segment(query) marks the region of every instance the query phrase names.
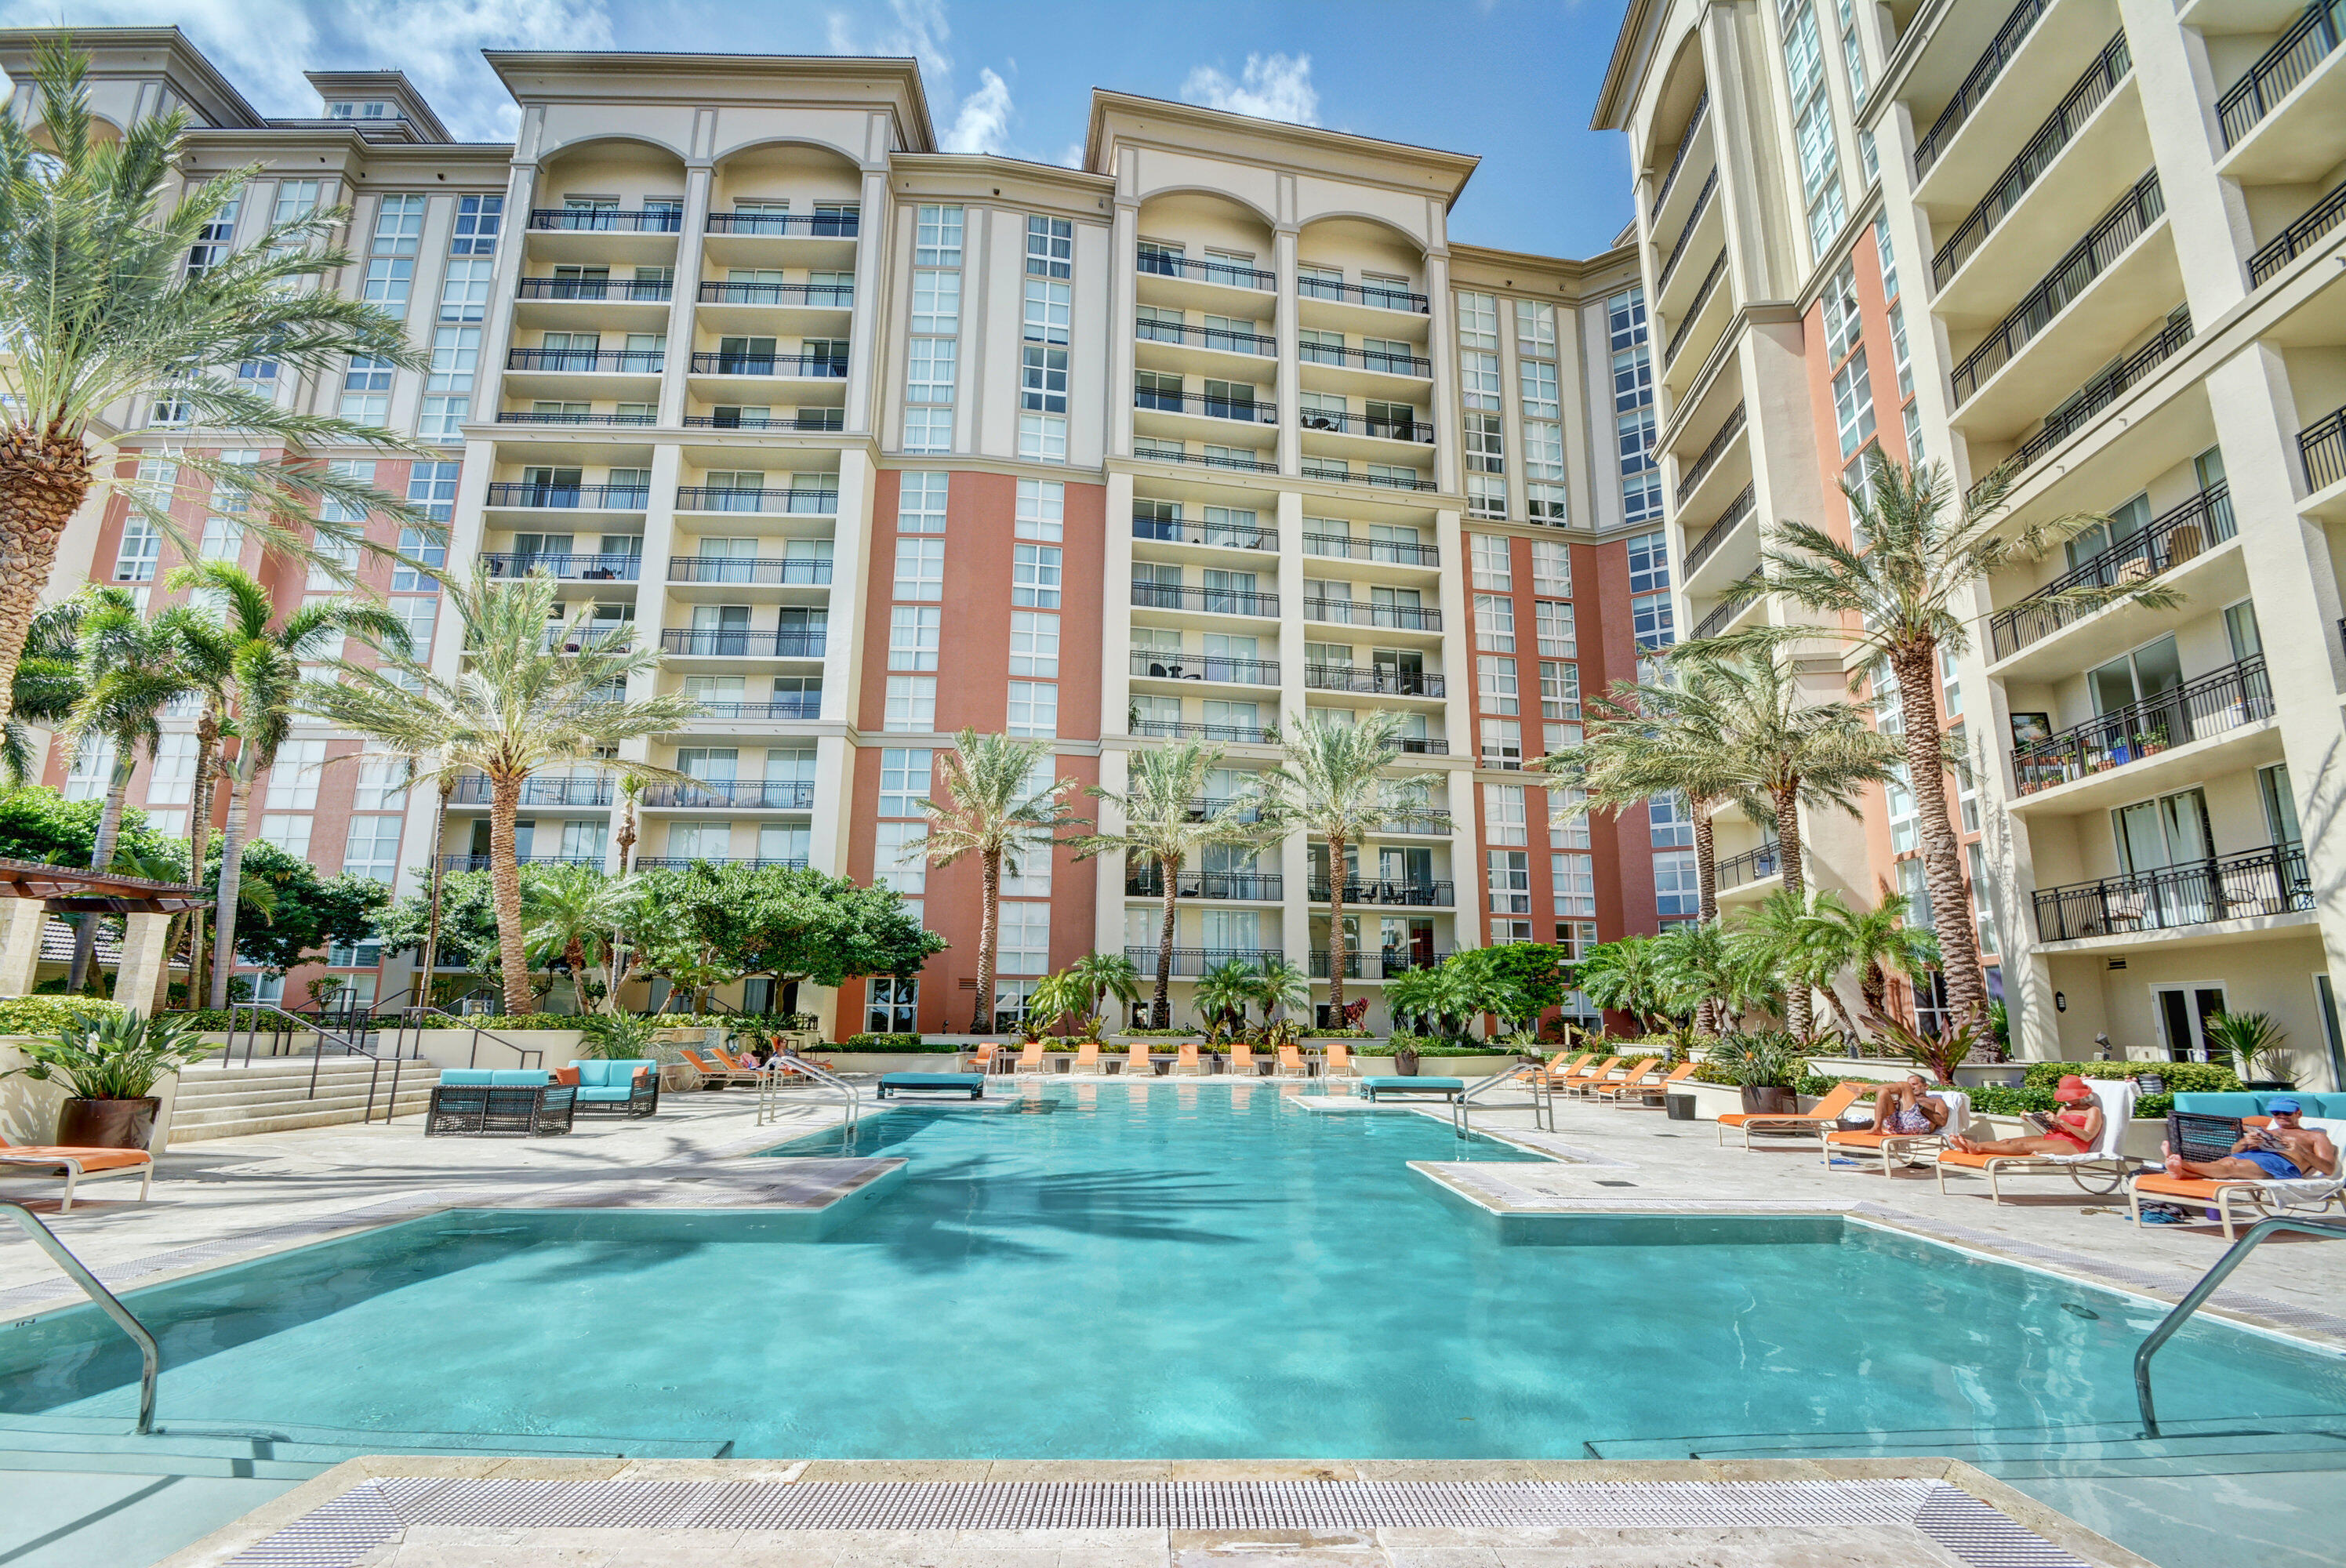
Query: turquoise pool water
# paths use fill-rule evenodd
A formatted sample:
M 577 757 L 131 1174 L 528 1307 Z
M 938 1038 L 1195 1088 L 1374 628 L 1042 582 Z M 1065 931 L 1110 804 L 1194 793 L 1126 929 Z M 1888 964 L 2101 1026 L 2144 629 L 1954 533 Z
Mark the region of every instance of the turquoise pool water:
M 163 1419 L 343 1434 L 362 1452 L 369 1433 L 438 1434 L 451 1443 L 527 1436 L 727 1444 L 738 1457 L 1582 1457 L 1584 1443 L 1722 1433 L 1822 1433 L 2057 1426 L 2131 1420 L 2130 1355 L 2154 1315 L 2131 1300 L 1835 1219 L 1553 1221 L 1531 1246 L 1440 1193 L 1405 1161 L 1528 1157 L 1424 1115 L 1313 1113 L 1282 1105 L 1272 1087 L 1204 1084 L 1144 1091 L 1050 1085 L 1027 1111 L 914 1105 L 865 1124 L 853 1149 L 906 1157 L 907 1177 L 821 1240 L 790 1219 L 750 1213 L 474 1212 L 441 1216 L 133 1295 L 164 1340 Z M 2210 1322 L 2190 1327 L 2160 1358 L 2161 1412 L 2174 1420 L 2346 1410 L 2346 1363 Z M 0 1329 L 0 1412 L 21 1422 L 130 1412 L 137 1362 L 104 1321 L 80 1308 Z M 847 1140 L 830 1133 L 779 1152 L 839 1153 Z

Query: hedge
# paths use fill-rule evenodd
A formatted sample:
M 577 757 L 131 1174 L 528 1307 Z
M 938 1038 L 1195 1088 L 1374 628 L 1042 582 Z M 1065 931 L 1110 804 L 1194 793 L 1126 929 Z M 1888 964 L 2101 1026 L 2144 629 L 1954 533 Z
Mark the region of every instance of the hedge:
M 129 1010 L 116 1002 L 84 996 L 36 995 L 0 999 L 0 1035 L 47 1035 L 67 1027 L 81 1019 L 118 1015 Z
M 1417 1054 L 1422 1058 L 1484 1057 L 1513 1057 L 1515 1054 L 1512 1049 L 1495 1044 L 1485 1046 L 1463 1046 L 1426 1044 L 1416 1046 Z M 1357 1054 L 1363 1056 L 1389 1056 L 1396 1054 L 1396 1047 L 1388 1040 L 1362 1047 Z
M 964 1047 L 942 1042 L 928 1042 L 917 1033 L 863 1033 L 851 1035 L 837 1047 L 839 1051 L 885 1054 L 954 1054 Z
M 2184 1062 L 2054 1062 L 2031 1063 L 2026 1069 L 2025 1083 L 2030 1088 L 2054 1089 L 2064 1075 L 2073 1074 L 2091 1080 L 2112 1080 L 2152 1074 L 2162 1078 L 2170 1093 L 2240 1093 L 2243 1084 L 2231 1068 L 2216 1064 Z

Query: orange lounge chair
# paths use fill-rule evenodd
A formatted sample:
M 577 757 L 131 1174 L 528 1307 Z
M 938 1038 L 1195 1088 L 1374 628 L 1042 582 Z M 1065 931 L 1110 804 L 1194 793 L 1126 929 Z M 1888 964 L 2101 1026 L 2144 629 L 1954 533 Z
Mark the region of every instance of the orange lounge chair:
M 1154 1070 L 1148 1045 L 1138 1041 L 1128 1045 L 1122 1075 L 1128 1077 L 1148 1077 L 1153 1075 Z
M 1325 1045 L 1322 1073 L 1324 1077 L 1331 1077 L 1339 1074 L 1356 1075 L 1356 1071 L 1350 1056 L 1349 1050 L 1345 1044 L 1340 1041 L 1330 1041 Z
M 1229 1070 L 1232 1075 L 1251 1077 L 1259 1075 L 1257 1065 L 1250 1042 L 1239 1041 L 1232 1044 L 1229 1050 Z
M 2102 1135 L 2095 1150 L 2072 1154 L 1996 1155 L 1973 1154 L 1949 1147 L 1940 1149 L 1933 1163 L 1941 1191 L 1944 1193 L 1946 1174 L 1951 1169 L 1975 1171 L 1987 1176 L 1992 1202 L 2001 1204 L 2000 1176 L 2014 1175 L 2066 1174 L 2085 1194 L 2096 1197 L 2113 1196 L 2134 1176 L 2139 1163 L 2123 1155 L 2122 1143 L 2132 1116 L 2136 1090 L 2131 1083 L 2099 1079 L 2089 1084 L 2105 1118 Z
M 1592 1067 L 1571 1074 L 1557 1086 L 1560 1091 L 1568 1094 L 1585 1094 L 1592 1085 L 1605 1082 L 1624 1064 L 1625 1058 L 1616 1055 L 1606 1057 Z
M 976 1047 L 970 1066 L 970 1070 L 983 1075 L 994 1073 L 1000 1048 L 993 1044 L 984 1044 Z
M 1071 1073 L 1097 1074 L 1100 1071 L 1098 1042 L 1091 1040 L 1086 1040 L 1079 1043 L 1071 1068 Z
M 1593 1083 L 1585 1089 L 1586 1095 L 1617 1100 L 1622 1095 L 1638 1092 L 1645 1081 L 1660 1064 L 1661 1058 L 1646 1057 L 1638 1059 L 1631 1064 L 1629 1072 L 1618 1081 Z
M 1664 1076 L 1641 1083 L 1632 1080 L 1622 1084 L 1598 1086 L 1596 1093 L 1607 1096 L 1616 1106 L 1651 1102 L 1658 1105 L 1671 1086 L 1684 1082 L 1694 1072 L 1696 1064 L 1690 1061 L 1675 1066 Z
M 1723 1145 L 1725 1131 L 1731 1127 L 1742 1129 L 1746 1149 L 1749 1150 L 1751 1132 L 1756 1131 L 1818 1136 L 1821 1147 L 1823 1135 L 1836 1127 L 1842 1114 L 1858 1100 L 1862 1086 L 1847 1083 L 1838 1085 L 1807 1113 L 1725 1113 L 1718 1118 L 1719 1143 Z
M 679 1054 L 706 1081 L 721 1088 L 735 1083 L 757 1084 L 760 1075 L 757 1071 L 742 1067 L 737 1064 L 729 1065 L 711 1061 L 688 1048 L 679 1048 Z
M 1042 1074 L 1048 1071 L 1045 1044 L 1038 1039 L 1026 1042 L 1023 1048 L 1016 1064 L 1016 1072 Z
M 0 1176 L 43 1175 L 62 1178 L 66 1184 L 59 1212 L 70 1212 L 77 1184 L 85 1176 L 138 1170 L 143 1176 L 138 1202 L 148 1201 L 154 1166 L 152 1156 L 146 1150 L 65 1145 L 14 1145 L 0 1138 Z
M 1279 1046 L 1275 1076 L 1309 1077 L 1309 1069 L 1299 1047 L 1291 1044 Z
M 1189 1076 L 1204 1075 L 1197 1043 L 1184 1042 L 1178 1046 L 1178 1058 L 1173 1067 L 1173 1073 L 1178 1075 Z
M 1823 1140 L 1823 1159 L 1830 1168 L 1835 1151 L 1869 1151 L 1879 1156 L 1884 1178 L 1890 1176 L 1894 1163 L 1920 1163 L 1918 1157 L 1943 1149 L 1948 1135 L 1960 1133 L 1969 1125 L 1970 1114 L 1968 1095 L 1952 1091 L 1933 1095 L 1949 1105 L 1948 1120 L 1944 1131 L 1921 1134 L 1876 1132 L 1838 1127 L 1827 1133 Z
M 1550 1088 L 1560 1086 L 1573 1073 L 1584 1068 L 1596 1058 L 1597 1054 L 1593 1052 L 1579 1054 L 1567 1062 L 1568 1052 L 1558 1051 L 1545 1065 L 1534 1065 L 1524 1069 L 1527 1077 L 1544 1080 Z
M 2236 1199 L 2243 1201 L 2260 1217 L 2281 1207 L 2299 1213 L 2324 1209 L 2332 1202 L 2346 1204 L 2346 1149 L 2341 1149 L 2340 1169 L 2325 1176 L 2317 1175 L 2287 1181 L 2178 1177 L 2168 1176 L 2163 1170 L 2136 1175 L 2128 1184 L 2132 1222 L 2140 1228 L 2144 1196 L 2217 1209 L 2226 1242 L 2234 1241 L 2238 1220 L 2232 1207 Z M 2261 1124 L 2266 1118 L 2255 1117 L 2243 1120 Z

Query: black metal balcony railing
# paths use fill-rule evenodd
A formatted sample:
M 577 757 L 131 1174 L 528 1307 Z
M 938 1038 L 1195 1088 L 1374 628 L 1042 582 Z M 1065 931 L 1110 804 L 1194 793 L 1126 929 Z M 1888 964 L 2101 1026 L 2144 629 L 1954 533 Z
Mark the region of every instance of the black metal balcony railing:
M 2054 596 L 2082 587 L 2106 588 L 2148 580 L 2236 535 L 2237 529 L 2228 485 L 2221 482 L 2153 521 L 2140 533 L 2090 557 L 1989 620 L 1994 657 L 2000 660 L 2094 612 L 2099 606 L 2046 601 Z
M 605 862 L 602 854 L 588 856 L 543 855 L 525 854 L 515 856 L 516 864 L 523 866 L 577 865 L 600 868 Z M 493 857 L 486 853 L 457 853 L 440 856 L 441 870 L 461 871 L 482 871 L 493 869 Z
M 1277 948 L 1227 949 L 1223 948 L 1176 948 L 1170 950 L 1170 974 L 1178 977 L 1198 977 L 1208 969 L 1233 960 L 1252 968 L 1264 959 L 1284 959 L 1284 951 Z M 1162 952 L 1158 945 L 1125 947 L 1125 955 L 1138 969 L 1144 979 L 1156 976 Z
M 2260 287 L 2346 219 L 2346 183 L 2341 183 L 2249 258 L 2252 286 Z
M 1918 141 L 1913 159 L 1916 180 L 1923 178 L 1943 152 L 1954 134 L 1968 119 L 2049 5 L 2050 0 L 2021 0 L 2006 18 L 1927 133 Z
M 816 788 L 811 780 L 766 779 L 707 779 L 687 784 L 654 784 L 643 789 L 639 804 L 651 809 L 689 809 L 723 807 L 755 809 L 811 810 Z
M 1194 739 L 1218 743 L 1254 745 L 1271 745 L 1277 742 L 1277 729 L 1260 726 L 1215 725 L 1159 720 L 1140 720 L 1131 724 L 1131 732 L 1137 737 L 1174 739 Z
M 767 585 L 825 585 L 832 581 L 832 561 L 828 558 L 762 558 L 675 556 L 669 559 L 668 580 L 677 583 L 714 584 L 743 584 Z
M 692 353 L 689 369 L 695 374 L 820 379 L 844 379 L 848 373 L 848 361 L 843 357 L 826 355 L 749 354 L 719 351 Z
M 2157 337 L 2080 390 L 2079 393 L 2047 417 L 2041 429 L 2015 450 L 2013 460 L 2025 470 L 2116 402 L 2192 339 L 2194 328 L 2186 313 L 2169 323 Z
M 617 372 L 655 376 L 663 371 L 666 357 L 664 350 L 588 350 L 531 348 L 516 348 L 507 351 L 507 369 L 559 372 Z
M 1227 815 L 1229 820 L 1246 823 L 1260 822 L 1264 817 L 1260 803 L 1242 803 L 1248 797 L 1198 797 L 1189 802 L 1188 815 L 1194 820 L 1204 820 L 1209 818 Z
M 2024 795 L 2130 764 L 2159 752 L 2271 718 L 2274 708 L 2268 670 L 2261 657 L 2245 660 L 2160 694 L 2121 707 L 2037 743 L 2014 748 L 2013 760 L 2017 787 Z
M 2131 69 L 2131 53 L 2123 31 L 2112 39 L 1933 259 L 1933 283 L 1942 289 L 2068 145 L 2078 128 L 2112 93 Z
M 1413 736 L 1399 736 L 1388 741 L 1387 746 L 1395 752 L 1413 755 L 1447 755 L 1449 751 L 1446 739 Z
M 1734 439 L 1744 430 L 1746 423 L 1746 405 L 1739 401 L 1692 465 L 1682 473 L 1676 490 L 1676 499 L 1681 505 L 1699 484 L 1719 460 Z
M 544 646 L 550 651 L 575 652 L 608 643 L 616 644 L 632 639 L 635 629 L 632 620 L 567 626 L 548 626 L 544 636 Z
M 495 507 L 640 511 L 648 506 L 649 488 L 637 485 L 555 484 L 525 482 L 493 482 L 487 488 L 486 504 Z
M 1145 276 L 1177 277 L 1237 288 L 1270 291 L 1276 290 L 1276 274 L 1235 262 L 1191 259 L 1162 249 L 1142 249 L 1137 252 L 1136 270 Z
M 860 212 L 825 213 L 801 215 L 770 212 L 711 212 L 707 215 L 707 230 L 711 233 L 769 235 L 797 235 L 821 238 L 857 238 L 860 232 Z
M 1727 259 L 1727 249 L 1723 246 L 1695 294 L 1670 327 L 1665 345 L 1664 362 L 1666 368 L 1674 361 L 1690 327 L 1698 318 L 1723 275 Z
M 710 280 L 700 284 L 698 296 L 699 302 L 769 305 L 792 305 L 812 310 L 851 310 L 854 301 L 853 285 Z
M 2298 443 L 2309 489 L 2317 491 L 2346 480 L 2346 405 L 2300 431 Z
M 1305 665 L 1304 686 L 1311 689 L 1364 694 L 1439 698 L 1446 695 L 1446 684 L 1443 675 L 1377 667 Z
M 700 718 L 709 719 L 779 720 L 809 719 L 820 717 L 821 694 L 819 690 L 797 694 L 788 698 L 759 703 L 702 700 Z
M 493 577 L 519 577 L 540 572 L 563 580 L 636 581 L 639 578 L 641 560 L 640 555 L 560 554 L 486 552 L 481 557 Z
M 2041 279 L 1994 330 L 1957 364 L 1952 378 L 1955 400 L 1959 404 L 1975 394 L 1981 383 L 1997 372 L 2098 278 L 2164 214 L 2163 194 L 2157 169 L 2153 169 L 2097 220 L 2090 231 Z
M 1217 614 L 1274 617 L 1280 614 L 1279 595 L 1137 581 L 1131 583 L 1132 606 L 1141 607 L 1199 611 Z
M 520 804 L 527 806 L 597 806 L 609 804 L 612 798 L 612 779 L 603 774 L 576 774 L 569 775 L 536 775 L 521 781 Z M 455 804 L 486 804 L 493 797 L 492 782 L 483 774 L 467 774 L 459 778 L 449 799 Z
M 837 512 L 839 493 L 834 489 L 790 488 L 754 489 L 683 485 L 677 492 L 676 506 L 678 510 L 728 513 L 830 514 Z
M 2234 145 L 2340 45 L 2342 25 L 2346 25 L 2346 5 L 2340 0 L 2315 0 L 2290 28 L 2218 99 L 2218 113 L 2227 148 Z
M 1183 413 L 1252 424 L 1270 425 L 1278 423 L 1276 404 L 1222 395 L 1174 392 L 1148 387 L 1135 387 L 1134 406 L 1142 410 Z
M 702 428 L 811 432 L 837 432 L 844 430 L 844 408 L 814 410 L 792 415 L 769 416 L 729 414 L 687 415 L 682 422 L 687 428 Z
M 1366 952 L 1348 947 L 1343 976 L 1347 979 L 1379 980 L 1392 978 L 1413 970 L 1435 968 L 1450 956 L 1449 952 L 1395 948 Z M 1311 953 L 1310 974 L 1312 979 L 1329 978 L 1332 962 L 1330 952 L 1317 949 Z
M 1748 484 L 1729 504 L 1720 516 L 1687 552 L 1684 570 L 1689 575 L 1725 542 L 1738 524 L 1756 509 L 1756 483 Z
M 1422 444 L 1432 444 L 1435 435 L 1431 423 L 1350 413 L 1341 412 L 1306 409 L 1298 415 L 1302 431 L 1341 433 Z
M 600 426 L 647 427 L 658 424 L 657 415 L 632 413 L 560 412 L 502 410 L 495 414 L 497 423 L 557 426 Z
M 1448 809 L 1438 808 L 1426 808 L 1380 823 L 1373 832 L 1378 836 L 1417 835 L 1448 836 L 1454 832 L 1454 820 Z
M 681 231 L 683 213 L 680 207 L 658 207 L 630 210 L 609 209 L 532 209 L 527 226 L 534 230 L 607 232 L 677 233 Z
M 1280 679 L 1280 662 L 1191 653 L 1187 654 L 1135 648 L 1130 653 L 1130 674 L 1146 678 L 1205 681 L 1261 686 L 1278 686 Z
M 1665 206 L 1707 112 L 1708 97 L 1707 85 L 1698 97 L 1681 132 L 1673 158 L 1652 199 L 1649 208 L 1649 223 L 1657 219 L 1661 209 Z
M 1715 887 L 1722 891 L 1780 875 L 1781 862 L 1778 845 L 1770 843 L 1718 863 L 1715 868 Z
M 1345 599 L 1307 597 L 1304 602 L 1305 618 L 1311 621 L 1430 632 L 1443 629 L 1439 607 Z
M 1318 463 L 1306 459 L 1300 465 L 1301 477 L 1310 479 L 1331 481 L 1414 492 L 1435 492 L 1438 488 L 1436 482 L 1420 477 L 1367 472 L 1354 473 L 1346 466 Z
M 1696 196 L 1688 215 L 1658 275 L 1656 286 L 1658 291 L 1667 289 L 1668 283 L 1716 192 L 1719 171 L 1715 165 Z
M 1431 377 L 1432 370 L 1430 360 L 1405 352 L 1398 353 L 1384 350 L 1355 350 L 1331 344 L 1301 341 L 1297 349 L 1300 363 L 1340 365 L 1382 373 L 1423 379 Z
M 1277 549 L 1276 528 L 1187 519 L 1174 520 L 1136 514 L 1132 524 L 1132 537 L 1141 540 L 1202 545 L 1258 551 Z
M 663 653 L 706 657 L 744 657 L 793 658 L 819 658 L 824 655 L 827 639 L 826 630 L 762 632 L 725 629 L 709 630 L 668 629 L 660 634 Z
M 1454 902 L 1454 882 L 1449 880 L 1367 879 L 1347 878 L 1341 885 L 1344 903 L 1351 905 L 1426 907 L 1451 907 Z M 1336 888 L 1325 876 L 1315 876 L 1311 882 L 1310 898 L 1314 902 L 1330 902 Z
M 672 281 L 667 279 L 650 280 L 591 278 L 534 277 L 517 280 L 517 298 L 530 300 L 644 302 L 665 302 L 672 298 Z
M 1276 340 L 1272 337 L 1225 328 L 1212 328 L 1160 321 L 1140 321 L 1136 323 L 1136 336 L 1138 341 L 1179 344 L 1228 352 L 1269 357 L 1276 354 Z
M 633 869 L 639 871 L 662 870 L 687 870 L 696 865 L 735 866 L 755 869 L 807 870 L 810 864 L 809 859 L 801 857 L 782 858 L 722 856 L 698 856 L 694 857 L 637 857 L 632 863 Z
M 1279 473 L 1275 463 L 1206 452 L 1191 453 L 1143 442 L 1136 443 L 1135 455 L 1151 460 L 1188 464 L 1223 470 L 1269 474 Z
M 2293 843 L 2086 883 L 2039 890 L 2033 897 L 2039 940 L 2047 942 L 2172 929 L 2230 920 L 2306 911 L 2316 907 L 2304 848 Z
M 1177 873 L 1174 879 L 1175 897 L 1225 901 L 1276 901 L 1283 899 L 1283 875 L 1276 872 L 1212 872 L 1191 870 Z M 1151 867 L 1127 872 L 1125 887 L 1126 895 L 1161 898 L 1166 886 L 1161 868 Z
M 1731 595 L 1705 615 L 1696 625 L 1691 640 L 1699 641 L 1707 639 L 1724 630 L 1740 612 L 1751 604 L 1754 596 L 1743 595 Z
M 1423 315 L 1431 312 L 1429 296 L 1399 286 L 1372 282 L 1357 286 L 1308 275 L 1298 277 L 1298 298 L 1342 301 L 1381 309 Z
M 1439 565 L 1439 548 L 1434 545 L 1312 533 L 1302 535 L 1306 555 L 1433 567 Z

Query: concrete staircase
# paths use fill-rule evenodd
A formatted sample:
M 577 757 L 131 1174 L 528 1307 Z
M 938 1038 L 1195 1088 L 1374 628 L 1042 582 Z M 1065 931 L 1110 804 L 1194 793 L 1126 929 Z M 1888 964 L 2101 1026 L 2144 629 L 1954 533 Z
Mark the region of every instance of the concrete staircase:
M 393 1064 L 386 1060 L 380 1067 L 366 1058 L 330 1054 L 315 1064 L 315 1095 L 311 1094 L 312 1060 L 306 1053 L 237 1064 L 200 1064 L 180 1074 L 168 1133 L 169 1145 L 253 1134 L 358 1122 L 367 1115 L 371 1079 L 375 1090 L 373 1115 L 380 1121 L 391 1098 Z M 440 1070 L 430 1063 L 410 1059 L 398 1063 L 398 1092 L 393 1114 L 401 1117 L 421 1115 L 426 1108 Z

